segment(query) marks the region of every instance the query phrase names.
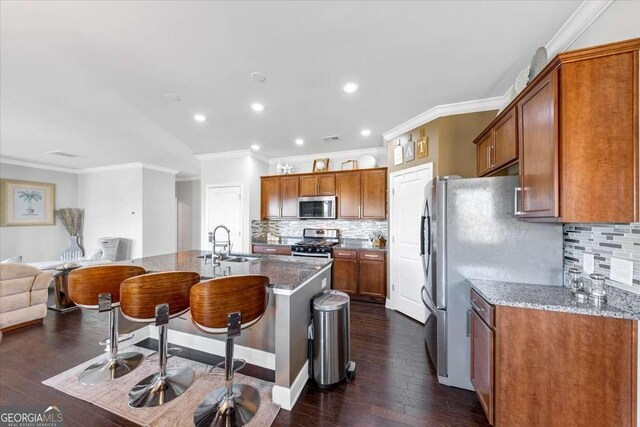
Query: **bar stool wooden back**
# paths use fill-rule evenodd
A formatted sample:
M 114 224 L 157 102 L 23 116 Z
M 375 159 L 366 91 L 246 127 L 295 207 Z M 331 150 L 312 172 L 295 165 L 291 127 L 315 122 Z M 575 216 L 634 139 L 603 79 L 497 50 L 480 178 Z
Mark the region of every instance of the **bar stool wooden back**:
M 250 421 L 260 407 L 260 396 L 258 390 L 247 384 L 233 385 L 233 359 L 234 337 L 240 336 L 242 330 L 256 323 L 265 313 L 268 302 L 268 288 L 269 280 L 266 276 L 252 275 L 217 278 L 199 283 L 191 289 L 191 318 L 195 325 L 204 332 L 215 334 L 227 334 L 225 353 L 225 386 L 214 390 L 202 400 L 194 415 L 194 423 L 197 427 L 204 426 L 242 426 Z
M 86 385 L 96 384 L 112 380 L 123 376 L 135 369 L 142 362 L 143 354 L 136 352 L 118 353 L 118 343 L 123 340 L 118 331 L 118 324 L 120 300 L 120 285 L 122 281 L 132 277 L 141 275 L 146 272 L 142 267 L 130 265 L 105 265 L 79 268 L 70 272 L 68 276 L 68 287 L 69 297 L 74 303 L 83 308 L 109 313 L 109 339 L 102 340 L 100 344 L 109 345 L 108 357 L 106 361 L 94 364 L 85 369 L 79 376 L 79 382 Z
M 133 387 L 128 395 L 128 402 L 130 406 L 135 408 L 159 406 L 174 399 L 182 394 L 193 382 L 195 375 L 192 369 L 186 368 L 167 369 L 167 326 L 170 319 L 185 313 L 189 310 L 190 289 L 199 281 L 200 277 L 198 273 L 192 272 L 173 271 L 175 272 L 154 273 L 136 277 L 126 280 L 121 284 L 121 311 L 126 318 L 136 322 L 153 323 L 159 327 L 158 351 L 159 357 L 159 372 L 146 377 Z

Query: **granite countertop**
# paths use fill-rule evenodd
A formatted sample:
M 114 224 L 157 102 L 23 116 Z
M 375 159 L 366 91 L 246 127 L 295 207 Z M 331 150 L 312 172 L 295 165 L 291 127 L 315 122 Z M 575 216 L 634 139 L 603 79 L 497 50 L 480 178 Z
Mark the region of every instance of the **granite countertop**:
M 469 285 L 492 305 L 497 305 L 545 310 L 598 316 L 634 320 L 640 320 L 640 314 L 624 310 L 613 305 L 607 304 L 597 307 L 588 302 L 578 302 L 572 295 L 569 289 L 561 286 L 547 286 L 519 283 L 486 280 L 468 279 Z
M 324 258 L 307 258 L 286 256 L 247 254 L 231 254 L 233 255 L 257 258 L 251 261 L 240 263 L 222 261 L 220 266 L 212 266 L 211 262 L 199 257 L 210 254 L 210 251 L 194 250 L 142 258 L 119 262 L 119 264 L 130 264 L 142 266 L 147 272 L 178 271 L 193 271 L 199 273 L 203 281 L 216 277 L 252 274 L 263 275 L 270 278 L 270 287 L 281 289 L 292 290 L 303 284 L 320 271 L 331 264 L 331 260 Z

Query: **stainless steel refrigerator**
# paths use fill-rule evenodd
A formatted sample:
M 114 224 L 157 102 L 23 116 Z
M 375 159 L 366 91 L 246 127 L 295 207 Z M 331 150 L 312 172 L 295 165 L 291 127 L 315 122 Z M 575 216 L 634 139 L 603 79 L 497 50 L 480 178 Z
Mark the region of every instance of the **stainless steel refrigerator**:
M 521 282 L 545 285 L 562 285 L 563 255 L 562 224 L 525 222 L 514 215 L 514 204 L 518 176 L 486 178 L 435 177 L 426 187 L 425 207 L 421 223 L 422 242 L 421 247 L 425 280 L 421 295 L 427 311 L 425 334 L 427 350 L 435 366 L 440 383 L 470 390 L 474 389 L 470 380 L 470 308 L 468 278 Z

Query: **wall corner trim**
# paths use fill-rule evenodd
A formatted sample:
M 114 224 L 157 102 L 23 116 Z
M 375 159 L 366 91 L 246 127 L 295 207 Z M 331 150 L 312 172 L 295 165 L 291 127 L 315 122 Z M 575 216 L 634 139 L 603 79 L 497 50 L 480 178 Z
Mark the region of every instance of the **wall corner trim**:
M 495 110 L 499 109 L 503 106 L 504 98 L 502 95 L 497 97 L 487 98 L 461 102 L 455 103 L 438 105 L 416 116 L 384 133 L 383 138 L 387 142 L 409 131 L 436 119 L 441 117 L 453 115 Z
M 175 175 L 181 171 L 141 162 L 129 163 L 87 168 L 73 168 L 61 167 L 45 164 L 30 162 L 14 159 L 4 158 L 0 158 L 0 163 L 46 170 L 77 174 L 83 174 L 116 170 L 138 168 L 145 168 Z
M 274 165 L 280 162 L 296 162 L 311 161 L 315 159 L 326 158 L 333 158 L 337 156 L 351 156 L 355 157 L 367 154 L 374 155 L 381 155 L 387 153 L 387 149 L 384 147 L 372 147 L 372 148 L 338 151 L 322 153 L 304 155 L 284 157 L 276 157 L 269 160 L 269 165 Z

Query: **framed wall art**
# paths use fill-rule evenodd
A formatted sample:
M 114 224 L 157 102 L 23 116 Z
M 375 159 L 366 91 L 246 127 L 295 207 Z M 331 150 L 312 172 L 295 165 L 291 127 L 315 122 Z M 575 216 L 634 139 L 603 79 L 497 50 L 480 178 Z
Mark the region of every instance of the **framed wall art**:
M 417 142 L 417 158 L 423 158 L 428 156 L 428 138 L 425 133 L 425 129 L 420 129 L 420 137 Z
M 358 164 L 357 161 L 353 160 L 349 160 L 341 163 L 342 170 L 354 170 L 358 168 Z
M 328 158 L 326 159 L 318 159 L 314 160 L 313 165 L 313 172 L 325 172 L 329 170 L 329 160 Z
M 55 184 L 51 183 L 36 182 L 5 179 L 0 179 L 0 226 L 22 226 L 55 225 Z

